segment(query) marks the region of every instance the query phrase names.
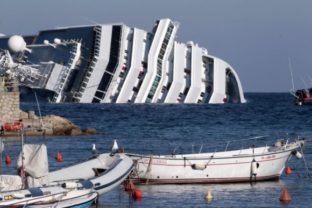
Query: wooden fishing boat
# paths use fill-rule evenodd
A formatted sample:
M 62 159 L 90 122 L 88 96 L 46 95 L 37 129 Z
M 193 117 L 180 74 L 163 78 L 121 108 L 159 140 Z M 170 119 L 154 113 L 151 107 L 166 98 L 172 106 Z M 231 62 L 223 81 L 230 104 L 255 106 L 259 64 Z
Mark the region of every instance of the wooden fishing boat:
M 130 176 L 137 182 L 145 184 L 175 184 L 198 183 L 218 183 L 241 182 L 275 180 L 280 177 L 285 167 L 285 165 L 292 155 L 296 155 L 298 158 L 302 157 L 300 151 L 307 140 L 297 140 L 291 143 L 286 140 L 276 142 L 273 146 L 254 147 L 230 151 L 213 152 L 209 153 L 187 154 L 157 155 L 148 155 L 128 154 L 134 161 L 136 165 L 134 173 Z

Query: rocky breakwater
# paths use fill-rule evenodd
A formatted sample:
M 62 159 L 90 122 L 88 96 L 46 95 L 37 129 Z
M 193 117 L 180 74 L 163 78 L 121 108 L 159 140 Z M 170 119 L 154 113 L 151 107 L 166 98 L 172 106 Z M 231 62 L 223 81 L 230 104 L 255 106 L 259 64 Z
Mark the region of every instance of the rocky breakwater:
M 63 117 L 54 115 L 47 115 L 40 118 L 35 115 L 33 111 L 26 112 L 20 111 L 20 120 L 17 122 L 22 125 L 24 130 L 25 130 L 27 135 L 32 136 L 41 136 L 39 135 L 56 136 L 66 135 L 70 136 L 87 135 L 95 134 L 96 130 L 92 128 L 82 129 L 78 126 L 73 123 L 69 120 Z M 7 131 L 4 128 L 4 134 L 8 136 L 16 136 L 19 132 L 18 130 L 12 131 Z

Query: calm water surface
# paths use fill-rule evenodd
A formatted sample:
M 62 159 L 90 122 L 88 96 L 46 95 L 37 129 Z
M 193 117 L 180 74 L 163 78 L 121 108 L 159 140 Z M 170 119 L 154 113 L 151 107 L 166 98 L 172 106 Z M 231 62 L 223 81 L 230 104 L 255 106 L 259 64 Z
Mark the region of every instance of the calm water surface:
M 231 148 L 249 147 L 255 144 L 272 144 L 276 139 L 296 136 L 305 137 L 312 141 L 312 106 L 295 107 L 289 94 L 247 94 L 248 103 L 240 105 L 236 104 L 220 105 L 166 105 L 162 104 L 144 105 L 125 104 L 121 105 L 107 104 L 41 104 L 42 115 L 55 114 L 66 117 L 83 128 L 89 127 L 97 129 L 97 135 L 89 136 L 27 139 L 31 143 L 45 142 L 48 146 L 51 170 L 56 169 L 91 156 L 91 149 L 92 143 L 96 143 L 98 149 L 102 152 L 109 152 L 113 139 L 117 139 L 120 146 L 124 147 L 127 152 L 150 154 L 171 154 L 175 148 L 175 153 L 184 152 L 198 152 L 202 143 L 205 151 L 224 150 L 227 141 L 252 138 L 259 136 L 265 136 L 258 141 L 250 140 L 239 141 L 230 143 Z M 143 200 L 134 202 L 121 187 L 100 197 L 100 202 L 103 207 L 286 207 L 278 201 L 282 186 L 287 186 L 293 200 L 287 207 L 309 207 L 312 202 L 312 179 L 307 178 L 302 160 L 293 158 L 290 163 L 294 172 L 289 178 L 283 175 L 280 181 L 257 183 L 252 185 L 248 183 L 235 184 L 197 185 L 179 185 L 139 186 L 143 193 Z M 10 142 L 5 150 L 10 153 L 15 164 L 19 147 L 17 142 Z M 310 143 L 305 149 L 305 156 L 309 165 L 312 161 L 312 147 Z M 62 151 L 65 162 L 58 164 L 53 159 L 57 150 Z M 32 103 L 22 103 L 22 110 L 36 110 L 36 105 Z M 214 198 L 209 204 L 205 199 L 208 190 L 212 190 Z M 4 168 L 4 173 L 11 173 L 15 171 L 13 166 Z

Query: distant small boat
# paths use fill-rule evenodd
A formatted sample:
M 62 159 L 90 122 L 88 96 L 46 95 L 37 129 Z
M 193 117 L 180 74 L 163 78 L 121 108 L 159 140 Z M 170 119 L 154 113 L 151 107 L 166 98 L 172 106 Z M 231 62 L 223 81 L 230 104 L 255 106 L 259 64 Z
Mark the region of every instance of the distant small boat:
M 303 105 L 312 105 L 312 88 L 308 88 L 310 89 L 304 89 L 296 90 L 296 91 L 291 93 L 295 98 L 295 104 L 300 106 Z
M 292 83 L 292 88 L 289 93 L 295 97 L 295 104 L 300 106 L 305 105 L 311 105 L 312 103 L 312 88 L 309 88 L 307 87 L 305 89 L 301 89 L 295 90 L 295 86 L 294 82 L 292 66 L 290 59 L 289 60 L 289 66 Z M 307 86 L 307 85 L 303 79 L 301 80 L 304 82 L 305 86 Z
M 133 160 L 136 165 L 135 172 L 130 176 L 137 182 L 148 184 L 176 184 L 199 183 L 217 183 L 240 182 L 259 181 L 274 180 L 280 177 L 285 167 L 286 162 L 290 159 L 291 155 L 296 155 L 299 159 L 303 155 L 299 152 L 307 140 L 300 140 L 290 143 L 286 140 L 276 142 L 273 146 L 267 146 L 230 151 L 214 152 L 210 153 L 162 155 L 158 156 L 154 155 L 148 155 L 128 154 Z

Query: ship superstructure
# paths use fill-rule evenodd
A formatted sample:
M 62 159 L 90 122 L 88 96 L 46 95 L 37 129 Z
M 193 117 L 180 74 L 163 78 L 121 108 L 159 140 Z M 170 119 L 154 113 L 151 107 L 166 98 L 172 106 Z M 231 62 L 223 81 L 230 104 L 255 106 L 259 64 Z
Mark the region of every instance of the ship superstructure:
M 49 91 L 49 100 L 55 102 L 106 103 L 224 103 L 229 102 L 244 103 L 245 99 L 239 77 L 233 68 L 224 61 L 208 54 L 208 50 L 191 41 L 182 43 L 176 41 L 176 34 L 180 24 L 169 19 L 157 20 L 151 32 L 129 27 L 123 24 L 109 24 L 67 27 L 41 31 L 37 36 L 24 37 L 27 44 L 27 50 L 16 51 L 11 55 L 8 51 L 8 47 L 4 42 L 8 41 L 8 37 L 0 38 L 0 67 L 2 72 L 9 73 L 13 76 L 18 78 L 22 86 Z

